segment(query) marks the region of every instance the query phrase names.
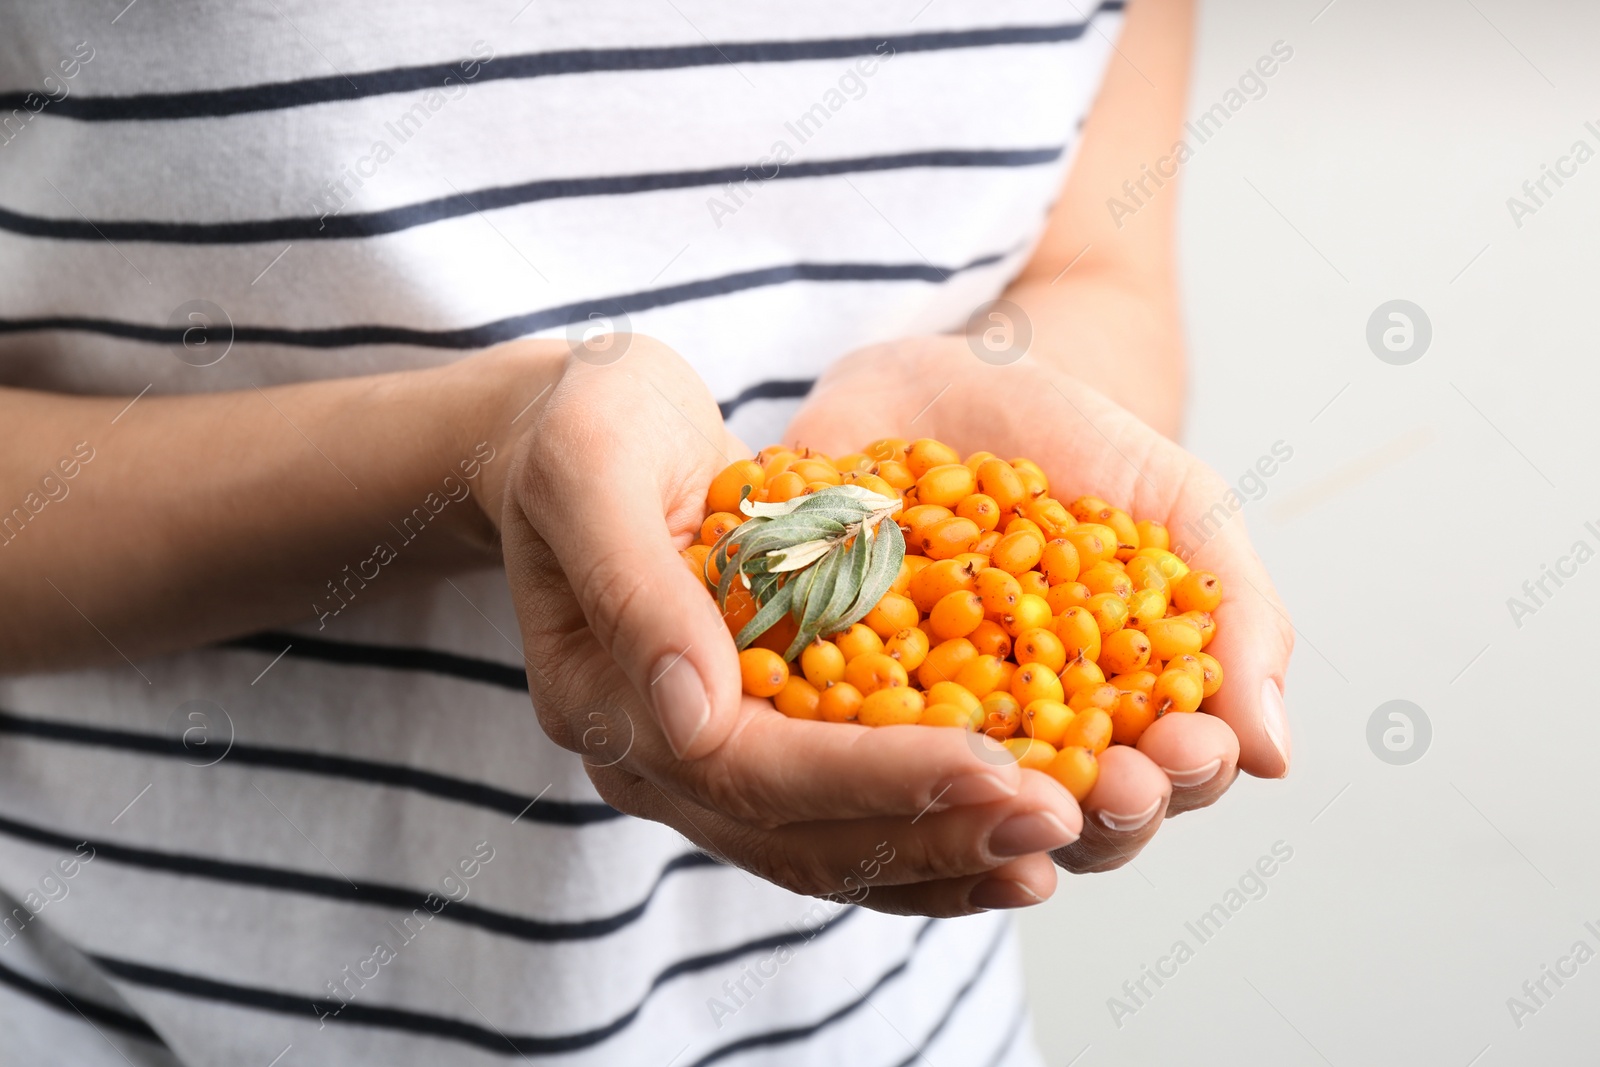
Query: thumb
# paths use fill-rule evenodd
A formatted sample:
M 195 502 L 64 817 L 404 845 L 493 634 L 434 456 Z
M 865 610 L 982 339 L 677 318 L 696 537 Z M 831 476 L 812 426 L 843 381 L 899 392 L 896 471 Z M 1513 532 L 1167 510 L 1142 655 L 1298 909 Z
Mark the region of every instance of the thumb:
M 712 597 L 679 556 L 679 546 L 693 537 L 701 522 L 705 489 L 714 473 L 732 459 L 711 442 L 728 443 L 714 400 L 678 356 L 664 349 L 643 360 L 637 338 L 627 368 L 573 367 L 563 376 L 532 432 L 519 492 L 524 513 L 561 568 L 591 633 L 643 700 L 676 756 L 693 759 L 714 750 L 733 728 L 740 702 L 739 666 L 733 640 Z

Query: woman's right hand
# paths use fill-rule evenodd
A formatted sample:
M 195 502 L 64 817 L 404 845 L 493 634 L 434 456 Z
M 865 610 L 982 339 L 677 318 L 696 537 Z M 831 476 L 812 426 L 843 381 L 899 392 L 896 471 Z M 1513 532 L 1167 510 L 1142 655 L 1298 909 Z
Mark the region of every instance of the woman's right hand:
M 505 564 L 521 627 L 533 702 L 543 728 L 556 743 L 581 755 L 600 797 L 623 812 L 669 825 L 706 851 L 797 893 L 844 897 L 881 911 L 945 916 L 1035 903 L 1051 894 L 1057 879 L 1048 853 L 1077 839 L 1083 818 L 1071 796 L 1044 775 L 1022 775 L 1016 765 L 964 732 L 790 720 L 766 701 L 743 697 L 734 642 L 712 597 L 678 554 L 698 537 L 708 483 L 721 468 L 749 451 L 726 431 L 710 393 L 683 359 L 656 341 L 633 335 L 620 358 L 604 366 L 571 357 L 514 447 L 498 516 Z

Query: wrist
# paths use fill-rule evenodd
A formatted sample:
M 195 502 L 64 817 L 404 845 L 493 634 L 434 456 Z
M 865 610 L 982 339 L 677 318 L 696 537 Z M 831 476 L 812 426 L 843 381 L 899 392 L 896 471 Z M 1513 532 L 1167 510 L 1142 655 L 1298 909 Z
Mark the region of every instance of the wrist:
M 440 392 L 446 403 L 445 466 L 468 486 L 473 507 L 459 511 L 455 533 L 469 548 L 489 561 L 498 559 L 502 513 L 506 489 L 524 438 L 537 422 L 538 409 L 561 376 L 570 347 L 561 340 L 525 340 L 499 346 L 441 368 Z

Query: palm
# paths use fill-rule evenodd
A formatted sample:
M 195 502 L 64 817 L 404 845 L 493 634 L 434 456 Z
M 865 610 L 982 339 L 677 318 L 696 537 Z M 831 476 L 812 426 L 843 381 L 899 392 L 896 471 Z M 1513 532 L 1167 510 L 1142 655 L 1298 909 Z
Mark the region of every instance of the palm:
M 872 348 L 843 360 L 826 374 L 789 427 L 789 440 L 835 455 L 855 451 L 876 437 L 936 437 L 964 453 L 984 449 L 1008 458 L 1025 455 L 1040 464 L 1052 481 L 1052 495 L 1069 502 L 1080 495 L 1097 495 L 1137 516 L 1162 521 L 1171 529 L 1175 546 L 1194 566 L 1217 573 L 1229 595 L 1217 613 L 1219 633 L 1210 650 L 1223 665 L 1228 682 L 1206 706 L 1238 735 L 1240 767 L 1257 774 L 1280 774 L 1287 765 L 1261 730 L 1262 683 L 1271 677 L 1281 686 L 1293 632 L 1237 516 L 1217 525 L 1215 506 L 1224 499 L 1229 487 L 1204 464 L 1098 393 L 1062 373 L 1028 360 L 1005 366 L 990 366 L 975 358 L 962 338 L 931 338 Z M 1193 723 L 1176 723 L 1158 736 L 1161 743 L 1187 752 L 1216 740 L 1199 736 L 1207 717 L 1181 717 Z M 1174 810 L 1209 803 L 1227 787 L 1226 781 L 1190 794 L 1180 788 L 1173 799 Z M 1164 768 L 1175 764 L 1153 755 Z

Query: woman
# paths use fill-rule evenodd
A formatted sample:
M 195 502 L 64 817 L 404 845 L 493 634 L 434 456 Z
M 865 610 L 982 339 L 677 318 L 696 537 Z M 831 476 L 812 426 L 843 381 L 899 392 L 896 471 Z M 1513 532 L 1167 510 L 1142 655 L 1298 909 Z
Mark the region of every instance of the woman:
M 1112 750 L 1085 806 L 943 730 L 911 738 L 789 721 L 740 696 L 734 650 L 719 615 L 679 562 L 716 469 L 779 436 L 837 453 L 888 433 L 1036 457 L 1067 497 L 1091 490 L 1182 531 L 1228 489 L 1175 445 L 1183 382 L 1171 245 L 1176 191 L 1141 165 L 1168 154 L 1180 123 L 1192 15 L 1182 0 L 1071 6 L 941 2 L 880 12 L 834 3 L 776 12 L 616 0 L 566 9 L 484 3 L 371 10 L 340 4 L 135 6 L 96 19 L 40 2 L 1 15 L 10 120 L 0 158 L 2 416 L 0 684 L 0 1018 L 17 1061 L 33 1063 L 476 1063 L 519 1058 L 577 1064 L 1033 1063 L 1007 910 L 1047 898 L 1060 867 L 1083 873 L 1126 863 L 1170 814 L 1213 802 L 1237 774 L 1284 775 L 1290 755 L 1280 693 L 1293 633 L 1237 522 L 1187 546 L 1233 590 L 1215 649 L 1230 678 L 1211 716 L 1172 717 L 1135 749 Z

